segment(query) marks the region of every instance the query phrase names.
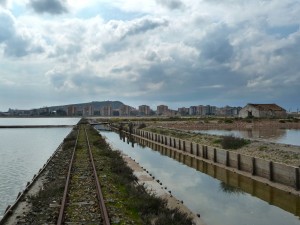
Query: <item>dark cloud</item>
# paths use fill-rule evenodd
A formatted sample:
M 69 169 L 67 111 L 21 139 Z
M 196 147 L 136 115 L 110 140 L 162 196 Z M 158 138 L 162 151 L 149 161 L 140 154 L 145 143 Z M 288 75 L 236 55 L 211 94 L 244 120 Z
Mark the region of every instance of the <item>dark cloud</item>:
M 66 57 L 75 56 L 81 52 L 82 48 L 79 44 L 69 43 L 62 46 L 57 46 L 52 50 L 54 51 L 49 54 L 49 58 L 55 58 Z
M 6 56 L 15 57 L 21 57 L 34 53 L 40 53 L 44 51 L 42 46 L 37 45 L 33 43 L 31 37 L 25 35 L 21 33 L 18 33 L 15 24 L 13 17 L 7 12 L 5 11 L 0 12 L 0 43 L 3 43 L 4 53 Z
M 10 37 L 14 36 L 15 30 L 14 25 L 14 21 L 11 15 L 4 11 L 1 11 L 0 9 L 0 43 L 5 41 L 9 39 Z
M 6 42 L 6 45 L 4 49 L 4 53 L 6 56 L 15 57 L 22 57 L 28 55 L 32 53 L 41 53 L 44 51 L 42 47 L 34 46 L 32 46 L 30 40 L 26 39 L 21 38 L 23 37 L 18 36 L 14 36 Z
M 5 6 L 6 6 L 7 0 L 0 0 L 0 5 Z
M 133 69 L 132 68 L 131 66 L 125 66 L 121 67 L 114 68 L 110 71 L 113 73 L 118 73 L 129 72 Z
M 153 30 L 157 29 L 161 27 L 165 27 L 169 25 L 168 21 L 164 19 L 160 19 L 144 17 L 143 18 L 134 20 L 127 23 L 121 23 L 118 21 L 110 21 L 108 24 L 109 30 L 111 30 L 108 35 L 112 35 L 112 38 L 107 40 L 103 40 L 102 46 L 102 50 L 107 54 L 121 51 L 128 47 L 132 43 L 136 49 L 139 42 L 132 42 L 134 36 L 143 35 Z M 95 53 L 91 56 L 93 60 L 96 60 L 103 57 L 103 52 Z
M 201 40 L 198 44 L 199 44 L 198 49 L 199 47 L 201 52 L 202 58 L 203 56 L 205 60 L 213 60 L 218 63 L 222 63 L 221 64 L 229 62 L 232 58 L 234 53 L 233 48 L 229 40 L 230 30 L 225 26 L 223 25 L 212 31 L 207 33 L 206 37 Z
M 136 21 L 134 21 L 127 27 L 127 31 L 123 34 L 122 38 L 127 38 L 125 37 L 136 35 L 147 32 L 148 31 L 153 30 L 159 27 L 164 26 L 168 26 L 168 21 L 167 21 L 163 19 L 158 19 L 144 18 Z
M 56 15 L 62 14 L 68 12 L 68 10 L 67 8 L 64 0 L 33 0 L 30 2 L 30 6 L 33 8 L 35 12 L 40 14 L 47 13 L 51 14 Z
M 183 3 L 179 0 L 156 0 L 157 3 L 162 5 L 170 9 L 171 10 L 179 9 L 183 9 L 185 7 Z

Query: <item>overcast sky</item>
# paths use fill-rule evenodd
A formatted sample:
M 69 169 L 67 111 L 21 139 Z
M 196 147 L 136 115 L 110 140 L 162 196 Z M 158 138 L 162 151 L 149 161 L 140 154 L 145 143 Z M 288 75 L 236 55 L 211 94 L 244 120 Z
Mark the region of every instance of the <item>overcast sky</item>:
M 147 104 L 154 108 L 159 104 L 166 104 L 173 108 L 201 104 L 243 106 L 247 103 L 277 103 L 288 110 L 300 110 L 300 0 L 130 0 L 0 0 L 0 111 L 6 111 L 10 108 L 27 109 L 45 106 L 107 100 L 119 100 L 135 107 L 142 104 Z

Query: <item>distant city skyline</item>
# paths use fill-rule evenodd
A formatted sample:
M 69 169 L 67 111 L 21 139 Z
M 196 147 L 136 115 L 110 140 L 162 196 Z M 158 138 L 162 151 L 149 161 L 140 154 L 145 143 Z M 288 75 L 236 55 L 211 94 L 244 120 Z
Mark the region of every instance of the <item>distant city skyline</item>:
M 148 0 L 143 2 L 136 0 L 119 0 L 115 1 L 101 0 L 0 0 L 0 111 L 6 111 L 10 108 L 28 109 L 54 105 L 60 105 L 99 100 L 119 100 L 135 107 L 146 104 L 152 108 L 164 104 L 173 109 L 185 106 L 199 105 L 232 106 L 244 106 L 248 103 L 275 103 L 290 111 L 300 110 L 300 66 L 299 62 L 300 42 L 300 3 L 296 0 L 251 1 L 187 0 Z
M 138 110 L 139 110 L 140 106 L 149 106 L 150 108 L 150 110 L 152 110 L 156 111 L 158 106 L 167 106 L 169 110 L 176 110 L 176 111 L 182 108 L 187 108 L 201 106 L 213 106 L 218 108 L 231 107 L 243 107 L 247 105 L 248 103 L 243 104 L 245 105 L 233 105 L 227 104 L 223 105 L 203 104 L 183 105 L 173 107 L 170 105 L 166 103 L 157 105 L 154 105 L 148 104 L 144 102 L 143 104 L 139 105 L 132 105 L 125 103 L 127 102 L 119 101 L 122 102 L 124 105 L 132 107 Z M 87 104 L 90 102 L 81 102 L 77 103 L 69 103 L 58 105 L 59 104 L 53 105 L 51 105 L 28 108 L 23 108 L 11 107 L 5 110 L 0 110 L 0 112 L 6 112 L 10 109 L 15 110 L 31 110 L 36 109 L 49 108 L 59 106 L 70 105 L 70 106 L 78 104 Z M 300 107 L 296 107 L 292 108 L 293 107 L 288 108 L 282 107 L 288 112 L 300 112 Z M 109 102 L 118 101 L 120 100 L 105 100 L 101 101 L 90 101 L 93 102 L 103 102 L 107 101 Z M 256 104 L 258 102 L 251 102 L 249 103 L 254 103 Z M 260 104 L 264 104 L 266 103 L 262 103 Z

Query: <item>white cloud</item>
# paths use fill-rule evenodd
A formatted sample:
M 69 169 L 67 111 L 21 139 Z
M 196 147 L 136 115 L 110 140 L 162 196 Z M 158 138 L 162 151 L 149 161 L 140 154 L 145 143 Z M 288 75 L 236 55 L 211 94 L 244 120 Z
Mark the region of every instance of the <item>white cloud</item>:
M 122 96 L 130 96 L 130 100 L 149 101 L 182 102 L 186 99 L 199 102 L 213 100 L 222 102 L 226 99 L 233 101 L 241 101 L 232 97 L 233 93 L 256 98 L 252 91 L 257 90 L 257 96 L 264 87 L 264 92 L 276 87 L 278 91 L 278 101 L 284 102 L 286 89 L 291 85 L 290 92 L 298 84 L 300 79 L 298 58 L 299 59 L 300 34 L 299 27 L 300 7 L 294 0 L 282 1 L 214 1 L 170 0 L 166 1 L 154 0 L 141 3 L 136 0 L 99 1 L 93 0 L 84 1 L 70 0 L 63 2 L 69 12 L 63 16 L 39 15 L 28 9 L 29 1 L 10 1 L 8 10 L 0 9 L 0 55 L 0 59 L 16 64 L 20 71 L 29 71 L 39 82 L 48 83 L 50 89 L 67 98 L 79 88 L 83 88 L 88 97 L 100 92 L 108 99 L 117 99 L 120 93 L 112 90 L 122 90 Z M 128 19 L 111 19 L 107 20 L 100 15 L 87 17 L 76 17 L 77 13 L 101 6 L 109 5 L 129 14 L 139 15 Z M 0 79 L 9 80 L 9 75 L 13 70 L 7 69 Z M 17 6 L 27 10 L 15 16 Z

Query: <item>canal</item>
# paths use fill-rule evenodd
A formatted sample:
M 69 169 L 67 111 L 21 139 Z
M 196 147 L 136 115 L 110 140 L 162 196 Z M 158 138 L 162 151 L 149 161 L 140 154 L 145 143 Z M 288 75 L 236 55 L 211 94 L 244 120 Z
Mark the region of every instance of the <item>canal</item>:
M 192 158 L 154 144 L 136 138 L 129 140 L 121 137 L 117 134 L 113 132 L 101 131 L 100 133 L 105 136 L 113 148 L 121 150 L 122 152 L 136 160 L 138 163 L 149 171 L 166 186 L 170 189 L 175 197 L 183 201 L 186 206 L 196 213 L 200 213 L 203 220 L 209 225 L 281 225 L 285 224 L 292 225 L 299 225 L 300 207 L 300 198 L 248 178 L 203 162 L 203 161 Z

